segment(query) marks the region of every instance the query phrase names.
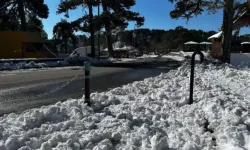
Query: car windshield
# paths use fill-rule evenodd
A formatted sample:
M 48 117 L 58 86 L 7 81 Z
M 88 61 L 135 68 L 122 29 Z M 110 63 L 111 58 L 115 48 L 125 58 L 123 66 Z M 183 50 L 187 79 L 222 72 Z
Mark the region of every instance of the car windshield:
M 250 0 L 0 0 L 0 150 L 250 150 L 250 13 Z

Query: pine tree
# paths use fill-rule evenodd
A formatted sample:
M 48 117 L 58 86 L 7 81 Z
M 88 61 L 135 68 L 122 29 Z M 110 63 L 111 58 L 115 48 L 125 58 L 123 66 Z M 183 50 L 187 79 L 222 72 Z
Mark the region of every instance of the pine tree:
M 113 56 L 112 37 L 112 30 L 116 28 L 117 27 L 121 27 L 121 26 L 125 28 L 128 24 L 129 21 L 136 21 L 138 26 L 139 26 L 143 25 L 144 19 L 144 18 L 139 16 L 139 13 L 134 12 L 130 11 L 130 7 L 134 6 L 135 4 L 135 0 L 128 0 L 124 1 L 120 0 L 84 0 L 86 1 L 78 0 L 68 0 L 66 1 L 62 1 L 59 6 L 58 11 L 58 13 L 66 13 L 70 10 L 73 10 L 80 6 L 85 6 L 89 9 L 88 10 L 89 13 L 84 15 L 78 19 L 72 22 L 73 26 L 78 30 L 86 32 L 88 32 L 92 35 L 90 36 L 91 40 L 91 45 L 92 51 L 91 49 L 92 56 L 95 56 L 94 35 L 96 31 L 102 29 L 100 28 L 105 28 L 105 33 L 108 45 L 109 52 L 111 57 Z M 93 8 L 97 6 L 100 2 L 101 4 L 103 9 L 103 13 L 99 16 L 93 16 Z
M 91 43 L 91 56 L 94 57 L 95 57 L 95 46 L 94 39 L 95 29 L 93 21 L 93 7 L 97 6 L 98 3 L 97 0 L 67 0 L 65 1 L 61 1 L 61 3 L 59 5 L 57 13 L 66 13 L 66 15 L 69 10 L 74 10 L 79 7 L 87 7 L 88 9 L 88 14 L 84 14 L 83 16 L 72 22 L 73 27 L 74 25 L 75 30 L 86 32 L 88 32 L 90 33 Z
M 35 30 L 43 31 L 42 30 L 41 26 L 42 28 L 41 19 L 47 18 L 49 14 L 49 10 L 47 5 L 44 2 L 44 0 L 1 0 L 0 5 L 0 30 L 14 30 L 30 31 L 29 24 L 30 20 L 33 20 L 33 24 L 38 23 L 32 26 L 34 27 L 35 26 L 40 27 Z
M 128 0 L 124 1 L 120 0 L 102 0 L 103 15 L 102 13 L 101 17 L 102 18 L 98 20 L 102 20 L 101 25 L 102 23 L 105 29 L 109 53 L 112 58 L 113 56 L 112 36 L 112 29 L 116 29 L 114 28 L 119 27 L 125 28 L 128 26 L 128 22 L 131 21 L 135 21 L 137 26 L 142 26 L 144 23 L 144 17 L 141 17 L 139 13 L 131 11 L 130 8 L 136 4 L 135 0 Z
M 69 48 L 69 40 L 70 40 L 74 43 L 76 42 L 76 38 L 74 34 L 73 28 L 71 23 L 70 23 L 65 20 L 62 20 L 56 24 L 53 29 L 53 34 L 55 39 L 60 39 L 62 40 L 65 47 L 65 49 L 66 53 L 70 53 Z

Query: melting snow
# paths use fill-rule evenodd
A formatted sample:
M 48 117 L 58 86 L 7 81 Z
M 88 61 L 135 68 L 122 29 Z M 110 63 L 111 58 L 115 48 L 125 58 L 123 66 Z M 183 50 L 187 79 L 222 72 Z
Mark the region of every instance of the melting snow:
M 218 66 L 208 65 L 198 65 L 196 68 L 194 94 L 194 104 L 187 106 L 189 91 L 189 80 L 190 66 L 184 65 L 179 68 L 168 73 L 152 78 L 147 79 L 116 88 L 110 91 L 101 93 L 94 93 L 91 95 L 92 103 L 91 109 L 85 105 L 83 99 L 72 99 L 65 102 L 26 111 L 21 114 L 11 113 L 0 118 L 0 150 L 21 150 L 38 149 L 42 150 L 61 149 L 67 149 L 77 150 L 82 149 L 105 150 L 120 149 L 163 150 L 167 149 L 196 150 L 211 150 L 215 149 L 226 150 L 239 150 L 250 149 L 250 135 L 249 92 L 248 88 L 250 85 L 249 79 L 250 73 L 250 69 L 241 69 L 233 68 L 227 65 Z

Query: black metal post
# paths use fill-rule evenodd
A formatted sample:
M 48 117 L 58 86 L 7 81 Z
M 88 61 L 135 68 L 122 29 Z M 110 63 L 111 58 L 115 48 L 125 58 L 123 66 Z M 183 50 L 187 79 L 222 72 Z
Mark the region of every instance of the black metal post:
M 194 73 L 195 61 L 195 57 L 197 54 L 200 55 L 200 63 L 202 63 L 204 59 L 204 56 L 202 52 L 201 51 L 197 51 L 193 53 L 191 61 L 191 68 L 190 83 L 190 99 L 189 104 L 192 104 L 193 102 L 193 91 L 194 77 Z
M 85 69 L 84 67 L 85 73 L 85 104 L 86 102 L 89 107 L 90 105 L 90 63 L 89 62 L 85 62 L 84 65 Z

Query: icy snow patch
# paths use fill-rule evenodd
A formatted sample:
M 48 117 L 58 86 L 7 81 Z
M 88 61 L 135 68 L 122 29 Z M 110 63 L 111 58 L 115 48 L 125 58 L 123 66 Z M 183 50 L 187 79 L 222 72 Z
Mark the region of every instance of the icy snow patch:
M 237 88 L 246 88 L 250 86 L 248 80 L 250 73 L 250 69 L 237 69 L 226 65 L 220 66 L 206 65 L 197 65 L 195 75 L 194 98 L 194 104 L 187 106 L 189 91 L 189 80 L 190 66 L 184 65 L 177 69 L 153 78 L 149 78 L 142 81 L 138 81 L 112 90 L 107 92 L 91 94 L 92 106 L 91 108 L 84 104 L 84 98 L 76 100 L 72 99 L 65 102 L 26 111 L 21 114 L 13 114 L 6 115 L 0 118 L 0 148 L 11 150 L 18 149 L 40 149 L 44 150 L 57 149 L 93 149 L 97 150 L 114 149 L 133 149 L 154 150 L 177 149 L 188 150 L 201 149 L 208 150 L 219 149 L 223 150 L 234 149 L 250 149 L 250 136 L 249 131 L 250 123 L 248 91 L 239 94 Z

